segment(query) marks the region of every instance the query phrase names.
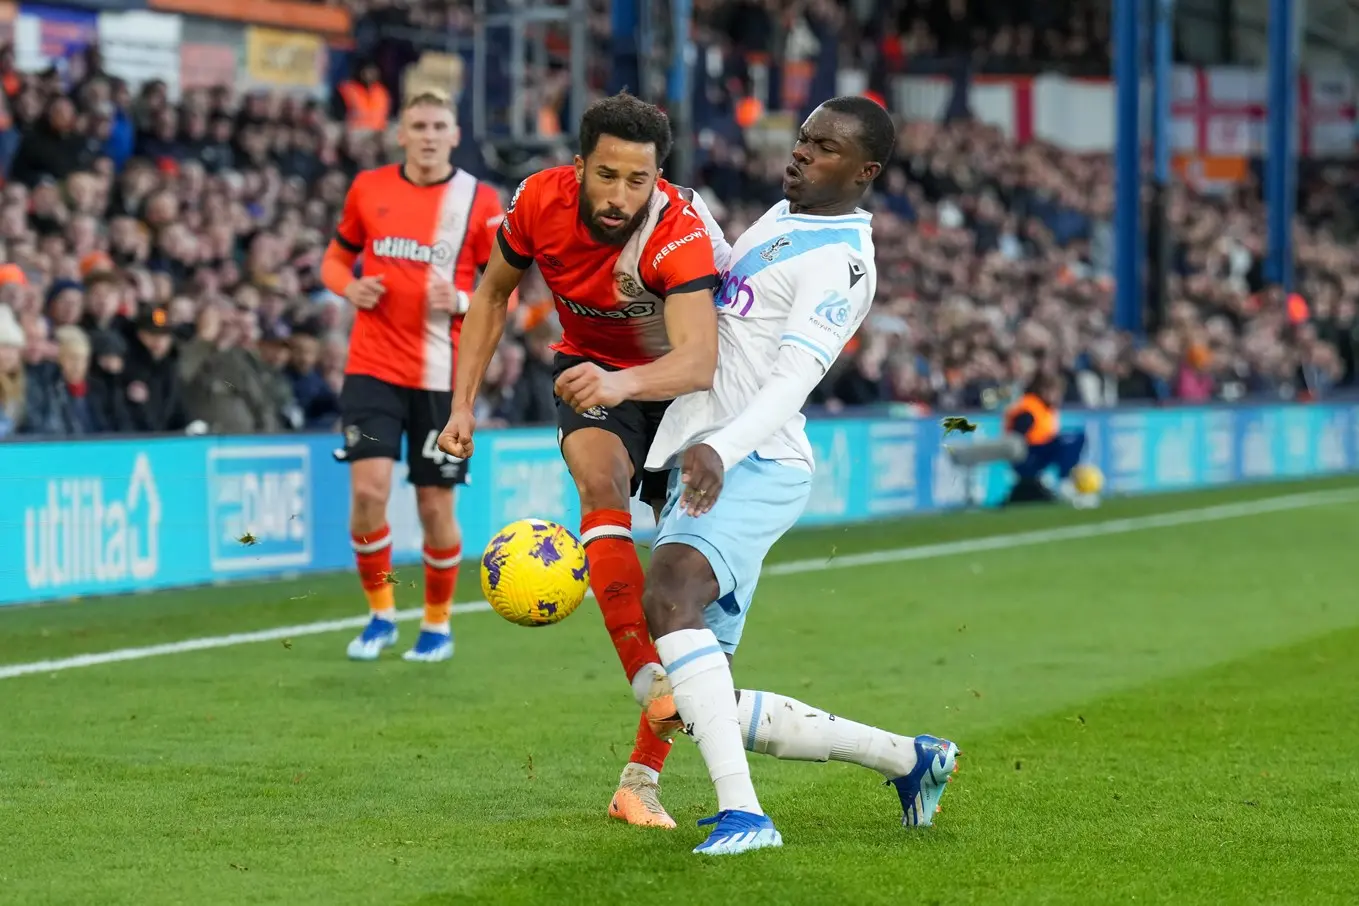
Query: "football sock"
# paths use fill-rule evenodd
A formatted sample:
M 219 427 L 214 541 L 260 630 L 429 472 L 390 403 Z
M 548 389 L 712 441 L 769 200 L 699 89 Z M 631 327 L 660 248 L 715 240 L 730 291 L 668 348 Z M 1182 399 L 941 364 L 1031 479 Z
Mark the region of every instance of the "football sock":
M 653 783 L 659 783 L 660 774 L 658 770 L 654 769 L 647 765 L 635 762 L 630 762 L 623 770 L 620 776 L 620 783 L 628 777 L 629 773 L 635 772 L 639 772 L 646 777 Z
M 652 730 L 644 712 L 640 720 L 635 739 L 634 748 L 630 757 L 631 763 L 643 766 L 659 775 L 671 748 L 671 742 L 660 739 Z
M 658 638 L 656 644 L 673 685 L 676 708 L 697 744 L 716 789 L 719 810 L 735 810 L 763 814 L 754 790 L 744 749 L 735 691 L 728 660 L 710 629 L 685 629 Z
M 375 531 L 352 534 L 352 545 L 355 553 L 359 577 L 372 615 L 392 622 L 395 618 L 395 603 L 394 588 L 391 579 L 391 548 L 392 540 L 389 527 L 385 524 Z
M 454 592 L 461 556 L 461 546 L 457 545 L 447 548 L 435 548 L 425 545 L 423 551 L 425 578 L 425 601 L 421 629 L 450 635 L 450 619 Z
M 642 604 L 644 573 L 633 544 L 630 513 L 620 510 L 601 509 L 585 514 L 581 524 L 581 539 L 586 551 L 590 572 L 590 584 L 600 607 L 606 628 L 630 682 L 645 664 L 660 662 L 655 647 L 651 641 Z
M 768 692 L 741 690 L 738 708 L 741 732 L 747 750 L 786 760 L 823 762 L 833 760 L 856 764 L 880 772 L 889 780 L 908 774 L 915 766 L 915 751 L 912 738 L 897 735 L 820 711 L 794 699 Z

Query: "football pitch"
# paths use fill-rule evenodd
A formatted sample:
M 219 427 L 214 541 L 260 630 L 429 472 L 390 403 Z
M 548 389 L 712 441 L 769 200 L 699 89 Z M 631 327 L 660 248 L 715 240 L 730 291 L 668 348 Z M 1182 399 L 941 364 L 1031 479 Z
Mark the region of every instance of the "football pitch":
M 734 668 L 738 686 L 774 691 L 895 732 L 949 736 L 964 754 L 933 829 L 903 829 L 896 794 L 859 767 L 750 760 L 758 792 L 785 838 L 785 848 L 723 859 L 689 854 L 705 833 L 693 823 L 716 809 L 704 766 L 690 741 L 677 742 L 661 790 L 678 830 L 639 830 L 607 820 L 604 812 L 631 744 L 637 711 L 592 601 L 557 627 L 521 629 L 473 606 L 454 618 L 459 650 L 450 664 L 402 663 L 415 627 L 377 664 L 349 663 L 343 649 L 356 630 L 322 622 L 363 615 L 355 579 L 345 575 L 0 610 L 0 904 L 260 904 L 1007 903 L 1344 904 L 1359 903 L 1359 481 L 1354 478 L 1113 501 L 1096 511 L 1044 510 L 953 515 L 796 534 L 776 548 Z M 419 567 L 399 570 L 401 607 L 419 605 Z M 471 563 L 461 576 L 459 601 L 480 598 Z M 124 660 L 91 664 L 69 658 L 110 652 Z

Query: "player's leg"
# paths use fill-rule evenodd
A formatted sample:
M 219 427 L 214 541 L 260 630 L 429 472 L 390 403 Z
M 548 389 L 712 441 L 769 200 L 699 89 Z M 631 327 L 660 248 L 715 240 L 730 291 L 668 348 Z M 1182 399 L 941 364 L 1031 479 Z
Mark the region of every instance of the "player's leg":
M 881 773 L 886 781 L 896 788 L 903 807 L 903 825 L 931 825 L 940 799 L 956 767 L 957 747 L 950 741 L 930 736 L 906 737 L 833 715 L 791 698 L 770 692 L 739 690 L 738 708 L 741 733 L 747 750 L 786 760 L 818 762 L 833 760 L 857 764 Z
M 591 585 L 611 639 L 639 702 L 662 671 L 642 610 L 643 571 L 632 540 L 630 501 L 632 466 L 628 452 L 618 435 L 597 427 L 578 427 L 566 434 L 567 424 L 563 424 L 562 452 L 577 486 L 583 512 L 581 534 L 589 561 Z M 657 735 L 643 715 L 639 720 L 634 748 L 609 807 L 609 815 L 641 826 L 674 827 L 674 822 L 659 804 L 657 786 L 671 743 Z
M 736 694 L 739 731 L 745 749 L 786 760 L 851 762 L 880 772 L 897 790 L 903 805 L 903 824 L 930 825 L 946 784 L 956 766 L 957 750 L 953 743 L 930 736 L 906 737 L 840 718 L 776 693 L 742 690 Z M 765 554 L 801 513 L 805 498 L 800 496 L 798 475 L 787 467 L 747 460 L 731 472 L 713 513 L 724 507 L 750 515 L 748 524 L 739 524 L 740 515 L 731 517 L 739 532 L 724 532 L 727 522 L 705 526 L 704 520 L 668 513 L 648 581 L 647 613 L 663 657 L 671 663 L 662 633 L 670 629 L 655 597 L 675 582 L 659 578 L 658 568 L 669 568 L 668 543 L 688 532 L 700 539 L 691 541 L 695 549 L 720 551 L 732 570 L 732 582 L 715 589 L 723 594 L 704 610 L 703 619 L 724 652 L 733 655 L 740 640 L 747 611 Z M 683 703 L 677 686 L 674 696 L 683 716 Z M 681 563 L 678 570 L 694 570 L 694 563 Z
M 446 420 L 451 404 L 451 394 L 432 391 L 412 391 L 407 448 L 410 480 L 415 487 L 418 513 L 422 528 L 425 593 L 421 630 L 414 645 L 403 657 L 408 662 L 437 662 L 447 660 L 454 654 L 450 619 L 457 577 L 462 555 L 460 527 L 456 519 L 455 487 L 466 482 L 468 463 L 449 456 L 439 449 L 436 442 L 439 429 Z
M 648 441 L 647 419 L 636 403 L 579 414 L 558 400 L 558 422 L 563 456 L 576 485 L 582 508 L 581 538 L 590 564 L 590 582 L 611 639 L 638 702 L 643 701 L 653 682 L 664 678 L 643 614 L 641 602 L 644 575 L 632 538 L 630 497 L 639 480 Z M 643 714 L 639 719 L 634 748 L 609 807 L 610 816 L 640 826 L 674 828 L 674 822 L 659 803 L 658 778 L 670 749 L 670 740 L 659 737 Z M 558 373 L 582 360 L 559 355 L 555 364 Z
M 751 783 L 729 657 L 738 644 L 763 559 L 771 546 L 798 518 L 810 493 L 811 475 L 803 470 L 751 458 L 742 461 L 727 473 L 725 485 L 712 509 L 697 518 L 678 507 L 679 481 L 673 475 L 671 495 L 663 515 L 647 577 L 645 611 L 673 689 L 674 704 L 704 758 L 718 795 L 718 815 L 706 823 L 716 824 L 708 839 L 694 851 L 707 854 L 726 854 L 781 844 L 781 837 L 764 814 Z M 657 714 L 656 702 L 648 702 L 648 712 Z
M 386 516 L 394 462 L 399 455 L 405 404 L 402 389 L 365 375 L 348 375 L 345 380 L 340 399 L 345 447 L 335 455 L 350 464 L 351 494 L 350 531 L 360 582 L 369 605 L 370 620 L 363 632 L 348 645 L 348 656 L 357 660 L 372 660 L 397 640 L 394 585 L 391 580 L 391 536 Z

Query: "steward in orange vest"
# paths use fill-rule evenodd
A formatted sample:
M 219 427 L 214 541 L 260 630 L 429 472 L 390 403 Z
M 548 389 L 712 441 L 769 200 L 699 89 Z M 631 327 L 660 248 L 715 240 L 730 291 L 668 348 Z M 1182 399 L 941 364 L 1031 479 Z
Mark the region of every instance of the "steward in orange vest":
M 1055 500 L 1055 495 L 1041 480 L 1043 473 L 1055 466 L 1059 482 L 1070 485 L 1070 472 L 1079 464 L 1086 440 L 1084 430 L 1061 431 L 1057 409 L 1065 392 L 1065 382 L 1058 376 L 1041 372 L 1029 386 L 1024 395 L 1004 413 L 1004 432 L 1022 435 L 1029 448 L 1025 459 L 1013 465 L 1017 481 L 1007 502 L 1012 503 Z
M 358 69 L 357 77 L 341 83 L 337 90 L 343 103 L 346 127 L 351 130 L 383 131 L 387 128 L 391 112 L 392 101 L 389 93 L 381 81 L 379 68 L 371 62 L 364 62 Z

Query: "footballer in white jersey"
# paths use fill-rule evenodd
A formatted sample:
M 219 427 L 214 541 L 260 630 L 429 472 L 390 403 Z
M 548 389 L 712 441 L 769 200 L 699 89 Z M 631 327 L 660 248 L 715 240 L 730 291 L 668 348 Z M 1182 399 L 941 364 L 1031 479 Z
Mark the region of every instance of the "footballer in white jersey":
M 668 408 L 647 459 L 648 470 L 671 470 L 671 489 L 659 523 L 643 603 L 667 677 L 657 680 L 645 708 L 655 727 L 679 719 L 698 745 L 716 789 L 719 813 L 703 822 L 714 827 L 694 852 L 717 855 L 781 845 L 783 839 L 757 801 L 744 752 L 750 750 L 789 760 L 854 762 L 879 772 L 899 793 L 905 825 L 929 825 L 956 764 L 957 746 L 934 736 L 902 736 L 837 717 L 775 693 L 736 690 L 730 668 L 769 548 L 800 518 L 810 494 L 815 461 L 800 412 L 808 396 L 862 323 L 877 292 L 870 217 L 858 204 L 892 153 L 896 130 L 886 110 L 864 97 L 840 97 L 819 106 L 802 126 L 784 180 L 785 200 L 766 213 L 718 261 L 724 279 L 713 300 L 718 308 L 718 364 L 711 388 L 682 396 Z M 697 195 L 693 204 L 713 235 L 720 232 Z

